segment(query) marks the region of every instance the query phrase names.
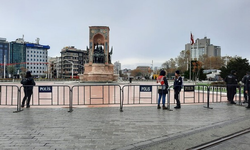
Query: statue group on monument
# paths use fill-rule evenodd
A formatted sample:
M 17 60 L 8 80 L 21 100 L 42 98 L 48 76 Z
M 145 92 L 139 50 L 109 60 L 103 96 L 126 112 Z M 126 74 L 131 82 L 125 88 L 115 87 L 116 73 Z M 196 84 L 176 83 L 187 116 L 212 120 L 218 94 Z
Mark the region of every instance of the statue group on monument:
M 97 42 L 95 45 L 94 43 L 94 50 L 93 59 L 93 63 L 105 63 L 105 57 L 103 45 L 99 45 Z
M 104 44 L 102 44 L 94 43 L 94 48 L 93 55 L 89 50 L 87 46 L 87 52 L 89 53 L 89 57 L 92 58 L 94 64 L 95 63 L 104 63 L 106 62 L 105 57 L 106 59 L 105 55 L 106 57 L 104 50 Z M 108 63 L 111 64 L 111 57 L 113 49 L 112 47 L 111 50 L 108 54 Z

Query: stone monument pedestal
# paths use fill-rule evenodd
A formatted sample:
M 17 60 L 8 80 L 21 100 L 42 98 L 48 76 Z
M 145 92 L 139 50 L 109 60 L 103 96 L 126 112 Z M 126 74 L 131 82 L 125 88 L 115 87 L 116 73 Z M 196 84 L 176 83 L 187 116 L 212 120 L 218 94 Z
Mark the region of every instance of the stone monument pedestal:
M 116 82 L 118 78 L 118 76 L 114 74 L 114 65 L 112 64 L 97 64 L 93 63 L 95 64 L 86 64 L 84 65 L 85 69 L 84 74 L 79 74 L 80 82 Z

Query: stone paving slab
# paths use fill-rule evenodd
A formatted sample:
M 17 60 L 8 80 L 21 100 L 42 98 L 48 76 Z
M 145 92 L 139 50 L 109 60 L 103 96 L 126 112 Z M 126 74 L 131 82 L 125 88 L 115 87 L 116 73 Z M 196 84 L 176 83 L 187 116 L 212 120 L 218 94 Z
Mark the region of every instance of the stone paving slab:
M 0 147 L 4 149 L 73 149 L 96 150 L 108 150 L 115 149 L 119 150 L 123 149 L 126 150 L 161 141 L 169 137 L 177 135 L 181 137 L 182 133 L 192 132 L 226 122 L 234 121 L 240 118 L 249 118 L 249 110 L 247 110 L 243 107 L 234 105 L 228 105 L 225 103 L 217 103 L 209 105 L 214 109 L 208 109 L 203 107 L 204 104 L 200 105 L 182 105 L 182 109 L 170 111 L 166 110 L 160 110 L 156 109 L 156 106 L 146 106 L 124 107 L 124 112 L 120 112 L 118 107 L 86 108 L 74 108 L 73 112 L 68 114 L 68 108 L 46 108 L 32 107 L 28 109 L 26 107 L 22 112 L 16 113 L 12 113 L 16 108 L 8 108 L 0 107 Z
M 249 138 L 250 140 L 250 133 L 237 137 L 232 139 L 224 142 L 213 147 L 206 149 L 209 150 L 234 150 L 238 149 L 236 150 L 248 150 L 250 147 Z

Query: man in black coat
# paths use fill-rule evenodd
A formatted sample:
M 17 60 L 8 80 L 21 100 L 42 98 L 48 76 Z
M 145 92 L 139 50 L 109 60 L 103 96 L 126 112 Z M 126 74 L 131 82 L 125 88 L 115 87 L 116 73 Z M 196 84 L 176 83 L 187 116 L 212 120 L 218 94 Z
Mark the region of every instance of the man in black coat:
M 247 94 L 248 100 L 248 105 L 249 106 L 245 107 L 249 109 L 250 107 L 250 99 L 249 101 L 250 95 L 250 75 L 249 75 L 248 75 L 245 80 L 246 84 L 245 82 L 245 91 L 243 91 Z M 250 74 L 250 72 L 248 72 L 249 74 Z
M 224 81 L 226 82 L 227 86 L 227 91 L 228 101 L 232 104 L 236 104 L 233 99 L 234 99 L 234 95 L 236 94 L 236 88 L 238 85 L 238 83 L 236 75 L 236 71 L 234 70 L 232 70 L 230 74 L 227 76 L 226 77 Z
M 29 71 L 27 71 L 25 76 L 26 77 L 22 79 L 21 84 L 23 85 L 24 89 L 24 93 L 25 95 L 22 101 L 22 103 L 21 107 L 24 107 L 26 99 L 27 99 L 26 106 L 28 109 L 30 106 L 30 102 L 31 96 L 33 92 L 33 87 L 35 84 L 34 80 L 31 75 L 31 72 Z
M 179 94 L 181 90 L 183 84 L 182 77 L 181 78 L 180 73 L 178 69 L 175 73 L 174 88 L 173 86 L 174 90 L 174 97 L 176 101 L 177 105 L 177 106 L 173 108 L 178 109 L 182 108 L 181 107 L 180 101 L 179 98 Z
M 248 95 L 245 91 L 247 91 L 246 88 L 247 90 L 246 86 L 247 88 L 247 84 L 246 84 L 248 77 L 249 79 L 250 73 L 248 70 L 246 74 L 242 79 L 242 83 L 244 83 L 244 101 L 243 103 L 247 103 L 248 101 Z

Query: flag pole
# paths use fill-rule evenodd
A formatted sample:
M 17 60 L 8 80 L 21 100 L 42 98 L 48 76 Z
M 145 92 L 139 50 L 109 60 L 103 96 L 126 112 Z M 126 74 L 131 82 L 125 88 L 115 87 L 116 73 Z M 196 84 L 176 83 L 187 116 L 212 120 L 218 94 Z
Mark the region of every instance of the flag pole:
M 189 55 L 190 60 L 188 61 L 190 61 L 189 74 L 189 78 L 191 81 L 191 58 L 192 48 L 192 44 L 191 46 L 190 49 L 191 47 L 190 52 L 190 57 Z
M 194 46 L 194 41 L 193 36 L 191 31 L 190 43 L 191 41 L 190 45 L 191 43 L 190 50 L 190 64 L 189 77 L 191 81 L 191 60 L 192 48 L 193 44 Z

